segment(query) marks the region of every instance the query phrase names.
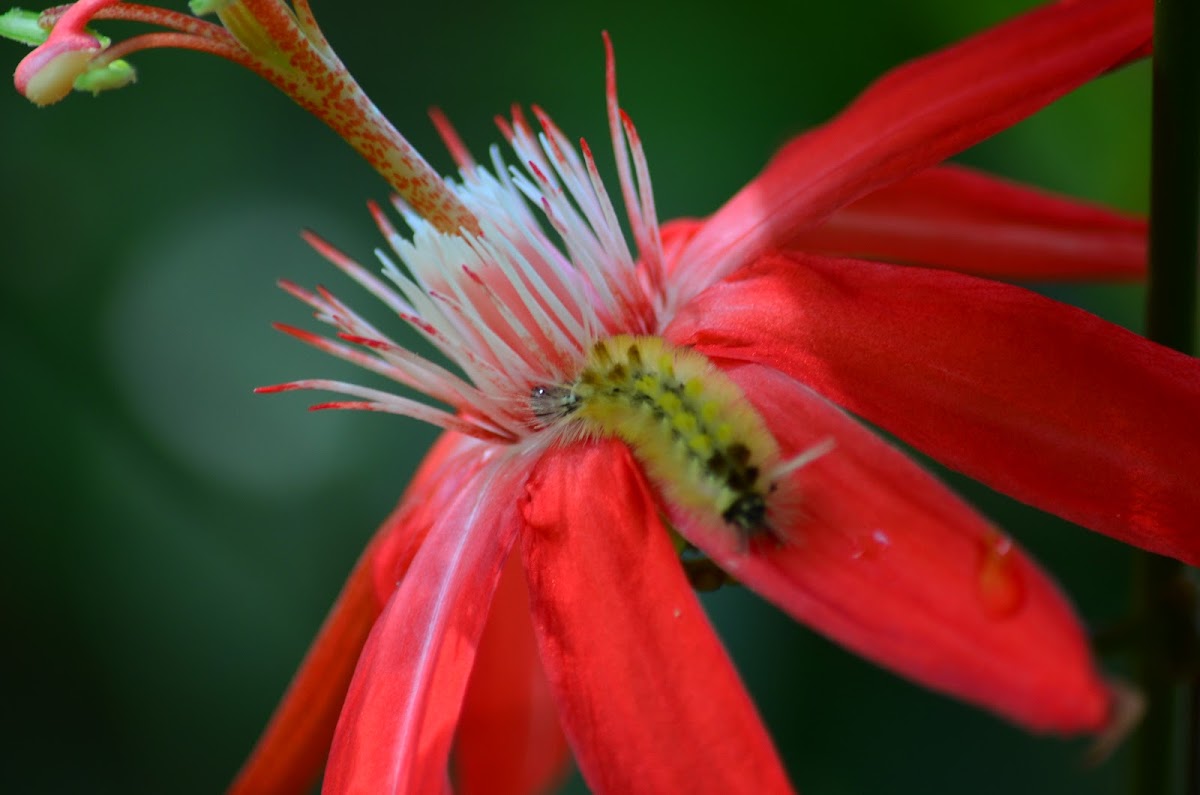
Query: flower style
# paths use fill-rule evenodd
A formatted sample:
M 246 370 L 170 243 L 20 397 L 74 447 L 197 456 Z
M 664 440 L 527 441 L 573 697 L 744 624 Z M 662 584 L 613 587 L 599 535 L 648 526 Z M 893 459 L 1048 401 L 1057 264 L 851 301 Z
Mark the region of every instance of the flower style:
M 1097 76 L 1149 51 L 1149 0 L 1075 0 L 1047 6 L 887 74 L 830 123 L 793 141 L 748 185 L 708 219 L 658 224 L 642 142 L 618 103 L 611 47 L 606 102 L 623 200 L 637 250 L 631 254 L 587 144 L 581 151 L 538 109 L 538 133 L 519 111 L 500 125 L 517 164 L 491 149 L 491 169 L 477 165 L 443 119 L 436 119 L 460 168 L 461 182 L 439 181 L 365 101 L 321 36 L 305 3 L 215 3 L 229 30 L 165 12 L 139 17 L 206 39 L 166 42 L 229 56 L 262 73 L 349 138 L 402 194 L 395 204 L 411 234 L 401 235 L 378 206 L 371 210 L 390 247 L 380 279 L 318 237 L 309 241 L 454 363 L 451 370 L 401 347 L 328 292 L 283 285 L 337 330 L 337 341 L 284 325 L 282 330 L 450 407 L 345 383 L 308 379 L 261 390 L 329 389 L 350 399 L 318 405 L 411 415 L 447 429 L 363 556 L 233 791 L 303 792 L 318 775 L 331 739 L 325 791 L 442 792 L 453 746 L 460 792 L 537 792 L 555 780 L 569 746 L 595 792 L 790 792 L 790 785 L 763 726 L 693 592 L 679 554 L 685 543 L 791 615 L 877 663 L 1037 731 L 1102 732 L 1119 717 L 1112 690 L 1096 672 L 1076 617 L 1053 583 L 1003 534 L 912 461 L 846 414 L 848 410 L 956 469 L 1039 508 L 1149 550 L 1200 563 L 1200 492 L 1189 463 L 1200 459 L 1200 437 L 1185 433 L 1200 406 L 1200 364 L 1076 309 L 988 278 L 1136 278 L 1145 266 L 1143 223 L 939 163 Z M 38 67 L 72 53 L 67 78 L 117 57 L 78 43 L 84 21 L 142 6 L 80 2 L 18 76 L 18 86 L 70 83 Z

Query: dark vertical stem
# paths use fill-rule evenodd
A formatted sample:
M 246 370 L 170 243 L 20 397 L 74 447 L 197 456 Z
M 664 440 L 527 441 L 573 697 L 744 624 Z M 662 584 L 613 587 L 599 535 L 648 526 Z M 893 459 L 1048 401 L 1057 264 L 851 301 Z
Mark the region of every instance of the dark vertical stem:
M 1147 302 L 1147 336 L 1153 340 L 1188 354 L 1194 353 L 1200 209 L 1200 29 L 1200 4 L 1193 0 L 1158 0 L 1153 59 L 1153 111 L 1151 185 L 1150 269 Z
M 1134 739 L 1134 763 L 1133 792 L 1137 795 L 1174 795 L 1180 792 L 1181 778 L 1190 774 L 1192 763 L 1181 764 L 1182 749 L 1195 743 L 1194 739 L 1182 740 L 1193 721 L 1184 721 L 1180 711 L 1179 676 L 1192 643 L 1188 617 L 1194 612 L 1194 602 L 1184 566 L 1176 561 L 1142 552 L 1136 562 L 1134 585 L 1136 609 L 1145 619 L 1143 645 L 1137 649 L 1139 686 L 1146 702 L 1145 717 Z M 1193 782 L 1189 781 L 1186 788 L 1189 795 L 1195 795 Z
M 1187 758 L 1185 774 L 1187 783 L 1186 795 L 1200 795 L 1200 681 L 1194 678 L 1191 684 L 1191 696 L 1189 704 L 1190 715 L 1185 735 L 1188 744 L 1186 748 Z
M 1196 0 L 1157 0 L 1154 42 L 1151 189 L 1150 268 L 1147 301 L 1147 337 L 1188 354 L 1194 353 L 1200 209 L 1200 2 Z M 1135 791 L 1141 795 L 1170 795 L 1177 779 L 1174 773 L 1180 751 L 1185 754 L 1186 786 L 1189 795 L 1200 795 L 1197 728 L 1200 703 L 1192 681 L 1193 696 L 1185 701 L 1190 714 L 1185 722 L 1179 712 L 1178 677 L 1188 661 L 1179 659 L 1181 650 L 1195 650 L 1195 602 L 1185 566 L 1175 561 L 1143 553 L 1139 556 L 1135 580 L 1137 606 L 1150 620 L 1149 632 L 1140 663 L 1140 682 L 1147 699 L 1147 715 L 1135 744 Z

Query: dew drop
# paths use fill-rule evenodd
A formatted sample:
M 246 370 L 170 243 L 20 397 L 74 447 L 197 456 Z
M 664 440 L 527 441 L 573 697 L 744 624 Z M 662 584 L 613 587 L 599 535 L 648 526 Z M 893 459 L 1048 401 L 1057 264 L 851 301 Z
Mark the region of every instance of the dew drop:
M 851 550 L 850 557 L 854 560 L 874 560 L 891 545 L 891 539 L 884 530 L 876 528 L 866 533 L 851 538 Z
M 985 612 L 990 618 L 1000 619 L 1012 616 L 1021 608 L 1025 597 L 1025 586 L 1018 571 L 1018 562 L 1009 538 L 999 534 L 993 534 L 984 540 L 977 582 L 979 597 Z

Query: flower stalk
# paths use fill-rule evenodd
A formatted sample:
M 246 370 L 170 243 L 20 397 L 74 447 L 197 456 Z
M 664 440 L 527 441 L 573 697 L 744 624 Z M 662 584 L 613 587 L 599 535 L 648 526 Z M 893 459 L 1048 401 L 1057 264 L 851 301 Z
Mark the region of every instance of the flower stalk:
M 306 0 L 296 0 L 291 7 L 280 0 L 202 0 L 191 5 L 194 12 L 215 14 L 222 24 L 210 23 L 182 13 L 115 0 L 82 0 L 71 5 L 49 9 L 38 17 L 36 26 L 49 33 L 42 40 L 25 12 L 15 12 L 0 21 L 0 36 L 38 46 L 19 65 L 13 79 L 18 90 L 37 105 L 50 105 L 66 97 L 72 89 L 96 92 L 126 85 L 134 80 L 133 69 L 120 60 L 134 52 L 155 48 L 189 49 L 222 57 L 256 72 L 338 133 L 384 177 L 404 202 L 441 232 L 455 235 L 461 230 L 478 234 L 478 222 L 441 178 L 375 106 L 339 60 L 319 28 Z M 149 24 L 165 30 L 144 33 L 114 44 L 84 28 L 92 20 L 121 20 Z
M 1200 26 L 1200 6 L 1190 0 L 1157 0 L 1152 81 L 1151 211 L 1146 322 L 1147 338 L 1187 354 L 1195 354 L 1198 252 L 1200 240 L 1200 103 L 1200 54 L 1192 41 Z M 1137 672 L 1147 701 L 1146 719 L 1135 740 L 1133 792 L 1160 795 L 1179 791 L 1175 772 L 1182 769 L 1188 795 L 1200 794 L 1200 669 L 1197 664 L 1200 641 L 1195 583 L 1190 569 L 1181 562 L 1148 553 L 1139 553 L 1135 566 L 1135 607 L 1148 621 Z M 1186 682 L 1188 709 L 1181 710 L 1180 681 Z

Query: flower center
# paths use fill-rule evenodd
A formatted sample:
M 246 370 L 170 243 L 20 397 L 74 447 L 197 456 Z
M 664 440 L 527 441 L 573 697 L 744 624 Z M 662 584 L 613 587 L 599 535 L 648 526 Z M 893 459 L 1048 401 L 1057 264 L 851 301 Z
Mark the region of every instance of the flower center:
M 779 449 L 761 417 L 750 405 L 739 387 L 698 352 L 674 346 L 659 337 L 620 335 L 600 340 L 593 346 L 578 375 L 571 383 L 535 386 L 528 402 L 535 426 L 569 435 L 612 436 L 626 441 L 648 474 L 670 500 L 704 519 L 719 520 L 737 532 L 743 545 L 756 535 L 775 532 L 769 518 L 768 499 L 778 487 L 772 476 L 780 467 Z

